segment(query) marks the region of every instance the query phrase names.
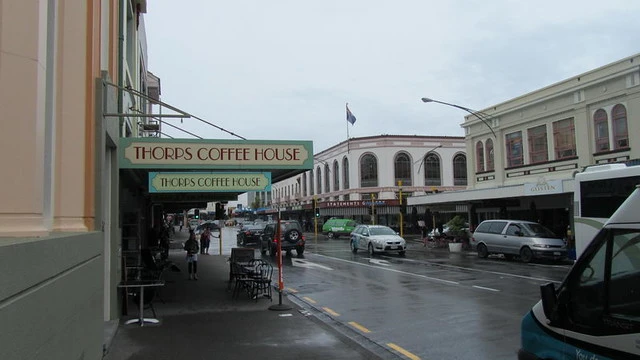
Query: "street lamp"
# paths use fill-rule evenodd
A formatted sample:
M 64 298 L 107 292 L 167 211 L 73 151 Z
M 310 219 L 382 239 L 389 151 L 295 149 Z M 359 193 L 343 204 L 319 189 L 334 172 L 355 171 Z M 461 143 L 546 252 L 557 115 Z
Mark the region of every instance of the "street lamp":
M 429 98 L 423 97 L 421 100 L 425 103 L 433 102 L 457 108 L 465 111 L 476 117 L 481 120 L 484 124 L 488 126 L 494 136 L 494 137 L 498 138 L 497 137 L 494 131 L 487 120 L 492 117 L 487 114 L 480 111 L 476 111 L 459 105 L 436 100 Z

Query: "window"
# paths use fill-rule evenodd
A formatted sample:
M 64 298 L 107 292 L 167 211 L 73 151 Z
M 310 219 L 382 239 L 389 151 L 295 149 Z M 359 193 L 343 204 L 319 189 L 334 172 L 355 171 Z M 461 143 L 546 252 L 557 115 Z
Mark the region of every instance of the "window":
M 630 320 L 640 321 L 640 233 L 636 230 L 614 230 L 612 255 L 611 264 L 611 279 L 609 289 L 609 302 L 610 312 L 613 316 L 626 318 Z
M 512 133 L 505 135 L 505 142 L 507 158 L 507 167 L 511 167 L 523 165 L 522 137 L 522 131 Z
M 481 141 L 476 142 L 476 171 L 479 172 L 483 172 L 484 170 L 484 147 Z
M 340 186 L 339 181 L 340 180 L 339 173 L 339 165 L 337 160 L 334 160 L 333 167 L 333 175 L 334 183 L 333 185 L 334 191 L 338 191 L 340 190 Z
M 557 160 L 569 158 L 576 156 L 575 130 L 573 118 L 554 122 L 553 126 L 556 158 Z
M 623 105 L 619 104 L 613 108 L 612 113 L 613 132 L 614 138 L 614 149 L 625 149 L 629 147 L 628 137 L 627 118 L 627 114 L 626 109 Z
M 377 159 L 371 154 L 365 154 L 361 159 L 360 163 L 361 183 L 361 187 L 374 187 L 378 186 Z
M 429 153 L 425 158 L 424 162 L 425 172 L 425 186 L 441 186 L 441 180 L 440 161 L 438 157 L 435 153 Z
M 350 185 L 349 184 L 349 163 L 347 158 L 345 156 L 343 159 L 343 188 L 345 189 L 349 189 Z
M 510 224 L 507 228 L 506 232 L 505 233 L 506 235 L 517 236 L 521 233 L 521 231 L 520 227 L 516 224 Z
M 501 234 L 503 230 L 507 224 L 507 222 L 501 221 L 490 222 L 490 227 L 487 232 L 490 233 L 497 234 Z
M 403 186 L 412 186 L 411 169 L 411 161 L 409 157 L 405 152 L 397 154 L 394 162 L 395 166 L 395 185 L 397 185 L 398 181 L 402 181 Z
M 307 178 L 306 173 L 303 173 L 302 176 L 302 196 L 305 197 L 307 196 Z
M 459 154 L 454 157 L 453 162 L 453 166 L 454 186 L 460 186 L 467 185 L 467 177 L 466 160 L 466 156 L 462 154 Z
M 606 110 L 600 109 L 595 112 L 594 117 L 594 124 L 595 150 L 597 152 L 601 152 L 610 150 L 609 139 L 608 122 Z
M 309 195 L 313 195 L 315 194 L 314 185 L 314 171 L 312 168 L 309 173 L 309 182 L 310 188 Z
M 493 171 L 494 169 L 494 150 L 493 143 L 492 139 L 487 139 L 486 143 L 485 144 L 486 166 L 486 170 L 489 171 Z
M 530 163 L 535 164 L 533 163 L 547 162 L 548 160 L 547 133 L 546 129 L 546 125 L 542 125 L 529 129 L 528 130 L 528 135 L 529 151 Z
M 324 173 L 324 189 L 326 193 L 327 193 L 331 192 L 330 185 L 330 178 L 331 174 L 330 173 L 330 169 L 329 164 L 326 164 L 325 162 Z
M 316 175 L 317 193 L 317 194 L 321 194 L 322 192 L 322 188 L 321 173 L 321 169 L 318 165 Z

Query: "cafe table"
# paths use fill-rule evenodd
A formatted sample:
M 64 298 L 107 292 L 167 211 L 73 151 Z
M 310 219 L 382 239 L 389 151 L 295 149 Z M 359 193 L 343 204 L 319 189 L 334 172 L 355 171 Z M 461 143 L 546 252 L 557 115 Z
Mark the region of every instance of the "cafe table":
M 121 283 L 117 286 L 120 288 L 124 288 L 127 293 L 129 288 L 139 288 L 139 317 L 132 319 L 126 321 L 125 324 L 139 323 L 140 326 L 144 326 L 144 322 L 156 324 L 159 323 L 159 320 L 154 318 L 144 318 L 144 289 L 147 287 L 159 287 L 165 285 L 164 281 L 160 280 L 130 280 L 125 283 Z

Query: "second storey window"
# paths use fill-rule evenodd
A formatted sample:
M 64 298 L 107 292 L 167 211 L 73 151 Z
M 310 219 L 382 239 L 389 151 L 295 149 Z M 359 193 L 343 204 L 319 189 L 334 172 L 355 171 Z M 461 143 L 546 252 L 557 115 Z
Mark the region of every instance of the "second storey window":
M 349 179 L 349 162 L 347 158 L 345 156 L 343 159 L 343 187 L 344 189 L 348 189 L 350 188 Z
M 362 157 L 360 163 L 361 183 L 361 187 L 377 187 L 378 185 L 377 162 L 376 158 L 371 154 L 367 154 Z
M 476 171 L 479 172 L 483 172 L 484 170 L 484 149 L 483 145 L 481 141 L 476 142 Z
M 607 115 L 606 110 L 600 109 L 595 112 L 594 117 L 594 127 L 595 147 L 596 145 L 595 151 L 598 152 L 608 151 L 610 149 L 609 142 L 609 136 Z
M 522 131 L 518 131 L 505 135 L 505 143 L 507 159 L 507 167 L 511 167 L 523 165 L 522 135 Z
M 492 139 L 487 139 L 485 146 L 486 164 L 486 170 L 489 171 L 493 171 L 494 169 L 494 150 L 493 143 Z
M 614 139 L 614 149 L 624 149 L 629 147 L 628 135 L 627 120 L 627 114 L 626 109 L 624 105 L 618 104 L 613 108 L 612 113 L 612 120 Z
M 554 122 L 553 125 L 555 148 L 556 160 L 570 158 L 576 156 L 575 130 L 573 118 Z
M 442 184 L 441 180 L 440 161 L 438 157 L 435 153 L 429 153 L 425 158 L 424 162 L 425 172 L 425 186 L 439 186 Z
M 529 151 L 530 163 L 534 164 L 535 163 L 545 162 L 548 161 L 548 157 L 547 134 L 546 125 L 543 125 L 528 129 L 528 135 Z

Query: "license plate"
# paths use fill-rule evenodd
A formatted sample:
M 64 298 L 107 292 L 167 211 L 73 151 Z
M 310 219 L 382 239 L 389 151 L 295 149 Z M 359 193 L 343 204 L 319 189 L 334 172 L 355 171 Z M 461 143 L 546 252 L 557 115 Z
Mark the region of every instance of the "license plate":
M 558 256 L 562 255 L 561 254 L 560 252 L 554 252 L 553 255 Z

